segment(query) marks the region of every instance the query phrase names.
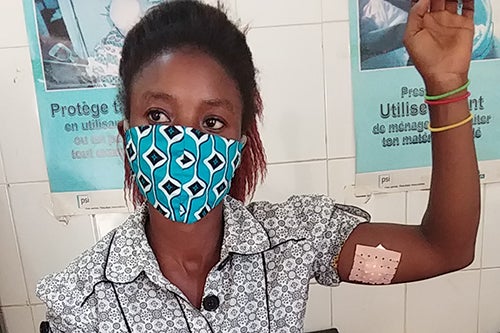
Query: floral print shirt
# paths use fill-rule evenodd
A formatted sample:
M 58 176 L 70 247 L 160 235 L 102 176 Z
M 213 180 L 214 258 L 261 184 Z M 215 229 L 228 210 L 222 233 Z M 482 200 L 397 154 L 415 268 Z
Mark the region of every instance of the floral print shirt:
M 52 332 L 80 333 L 101 332 L 125 333 L 154 332 L 207 333 L 228 332 L 302 332 L 310 278 L 314 278 L 322 285 L 337 286 L 340 281 L 334 262 L 348 236 L 357 225 L 370 219 L 367 213 L 358 208 L 337 204 L 330 198 L 323 196 L 294 196 L 282 203 L 256 202 L 247 206 L 228 196 L 224 201 L 224 233 L 220 261 L 210 272 L 206 281 L 201 309 L 194 307 L 178 288 L 164 277 L 145 234 L 144 224 L 147 219 L 147 207 L 143 206 L 128 218 L 126 222 L 103 238 L 69 265 L 64 271 L 44 277 L 37 286 L 37 296 L 48 306 L 47 316 Z

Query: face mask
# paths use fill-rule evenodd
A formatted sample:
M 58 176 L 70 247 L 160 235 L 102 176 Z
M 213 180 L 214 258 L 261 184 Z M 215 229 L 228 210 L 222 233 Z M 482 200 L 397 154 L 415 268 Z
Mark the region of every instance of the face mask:
M 220 203 L 229 191 L 232 178 L 240 162 L 241 153 L 244 143 L 219 136 L 205 133 L 193 128 L 181 126 L 150 125 L 131 128 L 126 131 L 126 155 L 140 191 L 152 206 L 168 219 L 178 222 L 190 224 L 197 222 Z

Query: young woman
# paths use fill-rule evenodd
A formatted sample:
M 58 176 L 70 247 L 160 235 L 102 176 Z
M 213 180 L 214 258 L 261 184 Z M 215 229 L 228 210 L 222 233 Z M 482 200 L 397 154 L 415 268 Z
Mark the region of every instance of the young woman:
M 342 281 L 370 284 L 399 283 L 424 279 L 463 268 L 472 261 L 479 216 L 479 182 L 468 103 L 467 85 L 473 38 L 473 0 L 464 0 L 458 15 L 458 1 L 420 0 L 411 9 L 404 42 L 426 85 L 431 119 L 433 165 L 431 191 L 428 208 L 420 226 L 368 223 L 369 215 L 358 208 L 336 204 L 325 196 L 294 196 L 283 203 L 256 202 L 245 207 L 243 203 L 265 171 L 264 155 L 256 124 L 262 111 L 252 58 L 244 36 L 219 10 L 195 1 L 176 1 L 161 4 L 149 12 L 127 35 L 120 65 L 124 119 L 120 129 L 125 141 L 127 183 L 139 205 L 138 210 L 121 226 L 105 237 L 62 272 L 44 278 L 38 285 L 38 295 L 47 304 L 50 327 L 55 332 L 296 332 L 302 331 L 309 281 L 313 277 L 323 285 L 336 286 Z

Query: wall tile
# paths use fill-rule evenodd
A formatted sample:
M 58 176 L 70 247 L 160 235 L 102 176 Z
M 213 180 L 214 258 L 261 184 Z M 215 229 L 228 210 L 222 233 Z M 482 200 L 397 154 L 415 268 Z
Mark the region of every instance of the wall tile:
M 97 235 L 98 239 L 100 239 L 113 230 L 122 224 L 128 218 L 129 214 L 101 214 L 99 215 L 95 215 L 95 220 L 97 231 Z
M 0 12 L 0 20 L 2 28 L 0 30 L 0 48 L 28 45 L 25 24 L 23 8 L 23 1 L 4 1 L 2 5 L 2 9 Z
M 264 124 L 261 131 L 269 162 L 273 163 L 326 158 L 325 135 L 324 94 L 321 37 L 321 25 L 309 25 L 273 28 L 253 29 L 248 33 L 248 41 L 253 52 L 256 65 L 260 72 L 260 82 L 264 103 Z
M 404 333 L 405 285 L 377 286 L 353 285 L 354 284 L 343 283 L 338 287 L 333 289 L 333 306 L 334 316 L 333 318 L 334 326 L 338 328 L 339 332 L 359 333 L 372 332 L 395 333 Z
M 326 161 L 319 161 L 315 162 L 309 162 L 272 165 L 268 166 L 268 174 L 263 184 L 259 186 L 253 200 L 264 200 L 274 202 L 284 201 L 292 195 L 299 194 L 327 194 L 327 180 Z
M 349 19 L 348 0 L 322 0 L 323 21 L 346 21 Z
M 414 191 L 408 192 L 407 205 L 407 220 L 408 224 L 413 225 L 419 225 L 421 222 L 424 214 L 426 210 L 429 196 L 429 191 Z M 483 223 L 481 220 L 480 225 L 478 232 L 475 251 L 475 258 L 472 264 L 465 269 L 479 269 L 481 266 L 482 251 L 483 243 L 483 232 L 484 230 Z
M 53 218 L 49 212 L 49 188 L 47 183 L 13 185 L 10 189 L 11 203 L 13 215 L 28 287 L 28 295 L 32 303 L 40 303 L 34 294 L 35 287 L 38 280 L 47 274 L 61 270 L 65 267 L 84 250 L 90 247 L 95 241 L 90 216 L 73 217 L 67 225 L 59 222 Z
M 500 194 L 500 184 L 496 184 L 488 184 L 485 186 L 484 203 L 483 207 L 484 211 L 483 218 L 484 233 L 483 240 L 483 251 L 482 268 L 500 267 L 500 222 L 499 224 L 500 208 L 499 202 Z
M 328 158 L 355 157 L 354 116 L 353 111 L 351 78 L 349 42 L 349 27 L 348 22 L 324 23 L 323 33 L 324 43 L 325 75 L 326 96 L 328 151 Z
M 31 309 L 33 317 L 34 327 L 36 332 L 38 333 L 39 328 L 41 322 L 46 320 L 46 307 L 43 305 L 34 305 L 36 306 L 31 306 Z
M 3 160 L 2 155 L 2 149 L 0 144 L 0 184 L 6 184 L 6 178 L 5 173 Z
M 237 8 L 239 17 L 244 25 L 248 24 L 252 27 L 257 27 L 313 23 L 317 23 L 321 22 L 321 0 L 310 0 L 306 1 L 300 0 L 275 0 L 271 1 L 263 0 L 237 0 Z
M 331 288 L 318 285 L 310 285 L 309 298 L 307 306 L 304 327 L 305 332 L 317 331 L 331 328 L 332 317 L 331 300 Z
M 21 48 L 0 49 L 0 88 L 2 95 L 0 102 L 0 142 L 2 142 L 2 150 L 4 166 L 7 179 L 9 183 L 47 180 L 46 166 L 44 157 L 34 91 L 34 86 L 28 47 L 20 47 Z
M 408 192 L 407 201 L 407 220 L 408 224 L 412 225 L 416 225 L 420 224 L 427 207 L 428 200 L 429 196 L 429 191 L 412 191 Z
M 32 314 L 29 306 L 23 306 L 21 307 L 5 307 L 1 309 L 3 314 L 6 328 L 8 333 L 38 333 L 34 330 Z
M 472 333 L 477 332 L 478 300 L 480 271 L 461 271 L 425 281 L 408 284 L 407 289 L 407 333 L 414 333 L 420 332 L 433 333 L 441 333 L 445 332 L 462 333 Z
M 348 159 L 340 159 L 332 160 L 328 161 L 328 167 L 329 191 L 329 195 L 340 203 L 344 203 L 346 198 L 346 194 L 355 183 L 355 158 L 350 158 Z
M 491 1 L 491 8 L 493 17 L 496 18 L 500 17 L 500 3 L 499 5 L 498 1 Z M 494 27 L 494 34 L 495 36 L 499 36 L 500 34 L 500 27 L 498 24 L 494 24 L 493 29 Z M 499 329 L 498 331 L 500 331 Z
M 24 279 L 20 257 L 18 250 L 14 228 L 10 212 L 9 201 L 6 186 L 1 184 L 0 189 L 0 277 L 0 306 L 13 305 L 24 305 L 28 303 L 25 280 Z
M 367 211 L 372 217 L 371 222 L 390 222 L 402 224 L 405 224 L 406 218 L 405 214 L 406 210 L 406 195 L 403 191 L 399 193 L 391 193 L 375 194 L 371 196 L 371 198 L 357 198 L 352 195 L 348 196 L 346 200 L 347 204 L 355 205 Z M 368 199 L 368 202 L 365 201 Z
M 479 318 L 479 333 L 500 332 L 500 288 L 499 284 L 500 278 L 500 269 L 488 269 L 482 271 L 481 278 L 480 302 L 479 307 L 480 311 Z

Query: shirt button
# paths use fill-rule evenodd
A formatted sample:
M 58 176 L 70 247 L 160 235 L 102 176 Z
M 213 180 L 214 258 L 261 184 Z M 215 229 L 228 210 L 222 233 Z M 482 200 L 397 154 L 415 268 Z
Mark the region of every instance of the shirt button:
M 218 297 L 214 295 L 209 295 L 203 299 L 203 306 L 205 310 L 210 311 L 215 311 L 219 306 L 220 302 Z

